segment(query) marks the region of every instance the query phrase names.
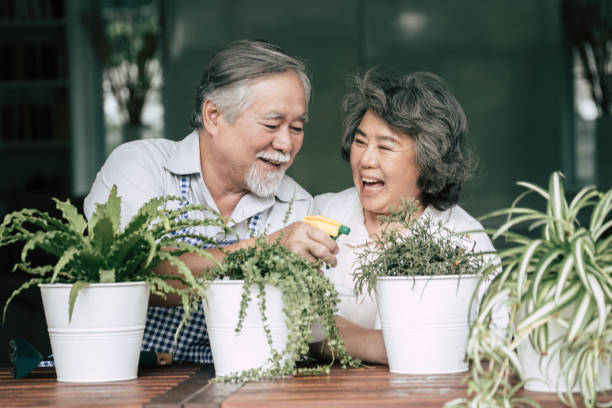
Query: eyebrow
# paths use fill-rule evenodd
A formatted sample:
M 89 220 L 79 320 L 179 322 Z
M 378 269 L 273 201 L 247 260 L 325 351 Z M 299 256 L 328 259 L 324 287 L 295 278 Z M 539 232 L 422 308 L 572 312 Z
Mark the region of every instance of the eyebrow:
M 377 141 L 386 141 L 391 142 L 395 144 L 399 144 L 398 138 L 396 136 L 382 135 L 377 135 L 375 137 Z M 355 135 L 360 134 L 358 135 L 364 136 L 368 136 L 359 128 L 358 127 L 355 131 Z
M 278 112 L 272 112 L 266 113 L 263 117 L 263 119 L 272 119 L 272 120 L 276 119 L 280 119 L 284 118 L 284 115 Z M 306 113 L 304 114 L 299 116 L 298 119 L 299 120 L 305 123 L 308 122 L 308 114 Z

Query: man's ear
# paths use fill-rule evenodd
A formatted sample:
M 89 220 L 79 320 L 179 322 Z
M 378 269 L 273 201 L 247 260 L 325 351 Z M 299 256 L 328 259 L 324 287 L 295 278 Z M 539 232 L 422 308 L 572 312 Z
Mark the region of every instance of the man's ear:
M 205 100 L 202 106 L 202 119 L 204 127 L 208 133 L 214 136 L 218 133 L 219 123 L 221 119 L 221 112 L 214 103 L 209 100 Z

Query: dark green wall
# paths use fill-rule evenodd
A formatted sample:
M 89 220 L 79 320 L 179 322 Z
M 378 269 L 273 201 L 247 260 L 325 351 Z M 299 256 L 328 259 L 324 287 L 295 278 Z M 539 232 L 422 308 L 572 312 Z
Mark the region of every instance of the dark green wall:
M 245 38 L 261 38 L 281 45 L 290 53 L 306 60 L 311 70 L 314 88 L 304 146 L 289 173 L 313 194 L 339 190 L 351 185 L 350 170 L 339 154 L 342 115 L 341 100 L 346 88 L 346 79 L 350 73 L 377 65 L 384 71 L 395 73 L 422 70 L 434 72 L 446 79 L 466 111 L 470 127 L 469 145 L 481 156 L 478 174 L 466 186 L 462 204 L 475 216 L 509 204 L 516 193 L 515 180 L 528 180 L 545 184 L 549 172 L 570 165 L 561 161 L 564 144 L 563 114 L 568 104 L 568 80 L 564 66 L 564 47 L 558 0 L 439 1 L 417 0 L 410 1 L 312 0 L 307 2 L 280 0 L 256 1 L 239 0 L 222 2 L 191 0 L 178 0 L 165 2 L 165 100 L 167 137 L 179 139 L 189 131 L 187 126 L 197 83 L 208 58 L 216 48 L 230 41 Z

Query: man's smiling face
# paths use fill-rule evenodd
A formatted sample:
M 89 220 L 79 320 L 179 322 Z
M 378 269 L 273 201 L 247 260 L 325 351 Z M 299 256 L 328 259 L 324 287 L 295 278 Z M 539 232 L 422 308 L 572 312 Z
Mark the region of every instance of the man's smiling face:
M 216 142 L 224 145 L 218 146 L 231 165 L 228 169 L 228 176 L 233 183 L 260 196 L 269 196 L 275 192 L 287 168 L 291 166 L 303 143 L 303 128 L 307 113 L 305 92 L 299 76 L 293 72 L 286 72 L 268 76 L 253 83 L 248 87 L 254 102 L 230 124 L 221 117 L 220 127 L 221 136 Z

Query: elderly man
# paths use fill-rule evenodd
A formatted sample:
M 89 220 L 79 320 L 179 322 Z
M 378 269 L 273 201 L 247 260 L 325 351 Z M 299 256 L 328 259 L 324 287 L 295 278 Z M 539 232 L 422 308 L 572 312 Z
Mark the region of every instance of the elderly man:
M 321 259 L 332 265 L 336 264 L 335 254 L 338 250 L 336 243 L 323 232 L 299 221 L 313 210 L 313 198 L 285 173 L 302 146 L 311 86 L 303 63 L 289 56 L 279 47 L 266 42 L 245 40 L 229 44 L 214 55 L 203 75 L 198 88 L 191 123 L 193 132 L 179 142 L 161 139 L 141 140 L 125 144 L 114 150 L 98 174 L 84 205 L 85 214 L 89 218 L 98 202 L 105 201 L 112 186 L 117 185 L 122 201 L 122 226 L 126 225 L 141 205 L 154 196 L 180 196 L 186 203 L 206 205 L 231 218 L 233 226 L 241 240 L 229 242 L 218 236 L 219 230 L 206 229 L 203 234 L 217 238 L 229 251 L 254 244 L 254 236 L 267 232 L 272 241 L 283 231 L 281 244 L 307 259 Z M 164 352 L 173 351 L 173 336 L 183 312 L 168 307 L 177 301 L 169 297 L 168 301 L 154 298 L 148 312 L 143 349 Z M 183 330 L 174 354 L 174 360 L 207 363 L 212 362 L 201 305 Z M 182 258 L 196 274 L 208 266 L 208 261 L 195 254 L 186 254 Z M 292 200 L 291 214 L 286 226 L 283 220 Z M 170 265 L 160 265 L 160 273 L 172 272 Z M 214 256 L 222 257 L 221 251 L 210 248 Z

